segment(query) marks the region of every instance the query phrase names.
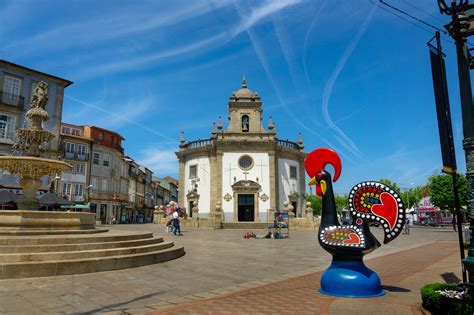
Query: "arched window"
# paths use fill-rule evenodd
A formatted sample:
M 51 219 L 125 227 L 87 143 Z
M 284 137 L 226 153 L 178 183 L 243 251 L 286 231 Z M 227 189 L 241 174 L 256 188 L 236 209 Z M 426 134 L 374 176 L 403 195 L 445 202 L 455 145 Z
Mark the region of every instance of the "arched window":
M 242 131 L 244 132 L 248 132 L 249 130 L 249 119 L 248 115 L 243 115 L 242 118 Z

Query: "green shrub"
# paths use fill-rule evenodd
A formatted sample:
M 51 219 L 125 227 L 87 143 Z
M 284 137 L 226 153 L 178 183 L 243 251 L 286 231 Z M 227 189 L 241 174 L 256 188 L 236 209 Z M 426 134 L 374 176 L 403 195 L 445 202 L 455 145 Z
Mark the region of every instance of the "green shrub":
M 439 290 L 462 290 L 462 284 L 452 283 L 436 283 L 432 284 L 428 284 L 421 288 L 421 294 L 423 303 L 423 307 L 428 310 L 434 315 L 471 315 L 472 311 L 467 298 L 461 299 L 449 298 L 436 291 Z

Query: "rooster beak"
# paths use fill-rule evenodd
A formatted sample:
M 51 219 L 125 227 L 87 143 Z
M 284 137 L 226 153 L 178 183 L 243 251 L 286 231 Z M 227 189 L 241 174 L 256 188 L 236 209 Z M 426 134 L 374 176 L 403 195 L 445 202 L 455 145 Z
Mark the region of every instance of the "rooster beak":
M 308 185 L 316 185 L 317 183 L 316 177 L 313 177 L 308 183 Z
M 321 180 L 319 184 L 321 188 L 322 195 L 325 195 L 327 188 L 327 186 L 326 181 L 322 180 Z

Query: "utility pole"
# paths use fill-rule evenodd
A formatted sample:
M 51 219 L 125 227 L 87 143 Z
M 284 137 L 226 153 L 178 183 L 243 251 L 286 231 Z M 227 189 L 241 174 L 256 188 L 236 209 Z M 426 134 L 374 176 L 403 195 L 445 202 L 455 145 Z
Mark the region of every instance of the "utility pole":
M 446 27 L 455 41 L 456 47 L 460 95 L 462 112 L 463 134 L 464 135 L 463 146 L 465 152 L 466 164 L 466 176 L 468 184 L 468 196 L 467 200 L 468 212 L 468 217 L 470 225 L 470 246 L 468 252 L 468 256 L 464 261 L 464 267 L 468 271 L 469 275 L 467 284 L 470 292 L 471 304 L 474 302 L 474 108 L 472 98 L 472 94 L 470 76 L 470 58 L 467 46 L 467 37 L 474 34 L 474 29 L 471 25 L 471 20 L 474 20 L 474 16 L 466 11 L 472 11 L 474 6 L 469 4 L 469 0 L 460 0 L 456 5 L 456 0 L 452 0 L 451 5 L 446 4 L 445 0 L 438 0 L 438 5 L 442 14 L 446 14 L 451 16 L 452 20 Z

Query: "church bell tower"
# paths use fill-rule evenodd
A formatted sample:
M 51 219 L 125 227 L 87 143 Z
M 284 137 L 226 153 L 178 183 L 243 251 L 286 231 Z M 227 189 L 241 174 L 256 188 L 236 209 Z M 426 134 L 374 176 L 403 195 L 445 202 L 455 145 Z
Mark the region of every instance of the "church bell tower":
M 240 134 L 243 136 L 249 136 L 261 133 L 265 133 L 267 132 L 262 125 L 262 111 L 261 107 L 262 103 L 258 94 L 258 92 L 253 92 L 248 89 L 245 77 L 244 77 L 242 83 L 241 89 L 233 92 L 228 103 L 229 121 L 229 126 L 225 133 Z

